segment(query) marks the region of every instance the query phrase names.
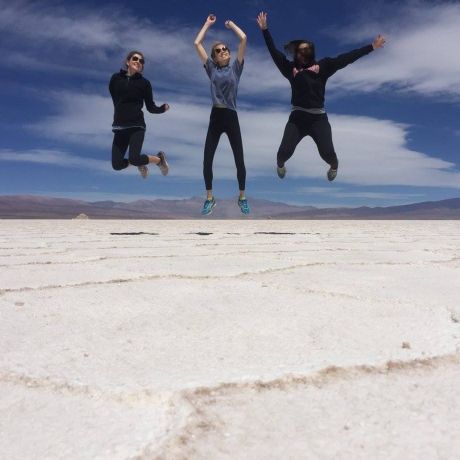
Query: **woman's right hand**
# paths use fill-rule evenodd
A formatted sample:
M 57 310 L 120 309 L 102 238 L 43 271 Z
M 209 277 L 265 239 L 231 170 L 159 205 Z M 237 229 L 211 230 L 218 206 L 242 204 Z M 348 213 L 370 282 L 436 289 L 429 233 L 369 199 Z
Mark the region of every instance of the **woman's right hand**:
M 216 16 L 213 14 L 209 14 L 206 21 L 206 24 L 209 26 L 213 25 L 216 21 Z
M 267 17 L 267 13 L 263 12 L 260 12 L 257 18 L 257 22 L 261 30 L 265 30 L 268 29 Z

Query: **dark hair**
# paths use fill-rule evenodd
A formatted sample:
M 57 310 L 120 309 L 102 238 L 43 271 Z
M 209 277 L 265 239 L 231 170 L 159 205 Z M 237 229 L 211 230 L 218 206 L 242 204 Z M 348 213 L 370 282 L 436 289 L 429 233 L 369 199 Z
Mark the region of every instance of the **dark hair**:
M 309 41 L 305 41 L 298 44 L 295 49 L 295 53 L 296 55 L 299 50 L 299 48 L 301 44 L 307 44 L 308 46 L 311 50 L 311 58 L 314 59 L 315 59 L 315 46 L 313 42 Z
M 128 61 L 136 54 L 140 55 L 143 59 L 145 59 L 143 53 L 139 51 L 134 50 L 129 52 L 125 60 L 125 67 L 127 68 L 129 66 L 126 63 Z
M 285 44 L 284 47 L 285 50 L 293 55 L 294 59 L 295 59 L 300 45 L 305 43 L 306 44 L 310 47 L 312 52 L 311 55 L 311 60 L 315 60 L 316 56 L 315 55 L 315 44 L 311 41 L 303 39 L 299 39 L 297 40 L 293 40 Z
M 220 44 L 228 48 L 227 45 L 220 41 L 213 43 L 211 50 L 211 58 L 214 59 L 216 55 L 215 51 L 214 50 L 216 46 Z M 229 49 L 229 53 L 230 55 L 230 51 Z

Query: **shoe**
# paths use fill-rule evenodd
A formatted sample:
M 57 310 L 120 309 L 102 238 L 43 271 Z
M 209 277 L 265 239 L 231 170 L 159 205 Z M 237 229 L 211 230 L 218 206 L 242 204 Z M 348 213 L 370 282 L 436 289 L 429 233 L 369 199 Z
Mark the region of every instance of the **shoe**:
M 213 199 L 206 199 L 206 201 L 204 203 L 203 208 L 201 212 L 202 215 L 210 215 L 216 205 L 216 203 L 214 197 L 211 198 Z
M 286 173 L 286 168 L 283 164 L 283 167 L 281 167 L 277 166 L 277 173 L 279 178 L 282 179 L 285 177 Z
M 145 165 L 140 165 L 142 166 L 138 166 L 138 169 L 142 178 L 146 179 L 149 173 L 148 167 Z
M 239 198 L 238 201 L 238 206 L 239 206 L 242 213 L 247 215 L 248 214 L 250 213 L 250 208 L 248 202 L 246 198 Z
M 336 178 L 338 169 L 332 169 L 332 167 L 328 170 L 327 175 L 327 177 L 329 181 L 333 181 Z
M 169 169 L 169 165 L 166 159 L 165 153 L 162 151 L 160 151 L 157 156 L 160 160 L 160 164 L 159 162 L 157 166 L 158 166 L 161 172 L 164 176 L 168 175 Z

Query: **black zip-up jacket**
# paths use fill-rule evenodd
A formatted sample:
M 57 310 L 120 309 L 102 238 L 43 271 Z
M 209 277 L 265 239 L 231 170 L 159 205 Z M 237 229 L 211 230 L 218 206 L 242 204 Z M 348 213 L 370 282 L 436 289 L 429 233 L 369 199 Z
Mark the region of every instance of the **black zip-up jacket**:
M 264 29 L 263 34 L 266 44 L 274 62 L 284 77 L 288 79 L 291 85 L 292 92 L 291 105 L 305 108 L 324 108 L 324 99 L 326 82 L 334 73 L 373 51 L 373 46 L 369 45 L 338 56 L 334 58 L 327 57 L 317 61 L 313 61 L 304 66 L 295 65 L 296 63 L 287 59 L 285 55 L 276 48 L 270 33 L 268 29 Z
M 129 77 L 124 69 L 119 72 L 112 75 L 109 85 L 109 89 L 114 105 L 114 120 L 112 126 L 123 127 L 141 126 L 145 128 L 144 115 L 142 109 L 144 102 L 147 109 L 150 113 L 160 114 L 165 112 L 165 103 L 161 106 L 157 106 L 153 100 L 152 84 L 139 73 L 137 73 Z

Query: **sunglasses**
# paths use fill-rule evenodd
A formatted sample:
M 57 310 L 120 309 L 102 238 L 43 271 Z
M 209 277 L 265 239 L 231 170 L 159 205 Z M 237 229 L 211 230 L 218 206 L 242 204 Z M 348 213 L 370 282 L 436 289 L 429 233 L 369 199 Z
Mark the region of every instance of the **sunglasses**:
M 140 63 L 140 64 L 144 65 L 145 64 L 145 60 L 142 58 L 137 57 L 139 56 L 134 56 L 130 59 L 135 62 L 139 61 Z
M 225 47 L 219 48 L 214 48 L 214 52 L 217 54 L 220 54 L 221 52 L 225 52 L 230 50 L 228 48 L 224 46 Z

